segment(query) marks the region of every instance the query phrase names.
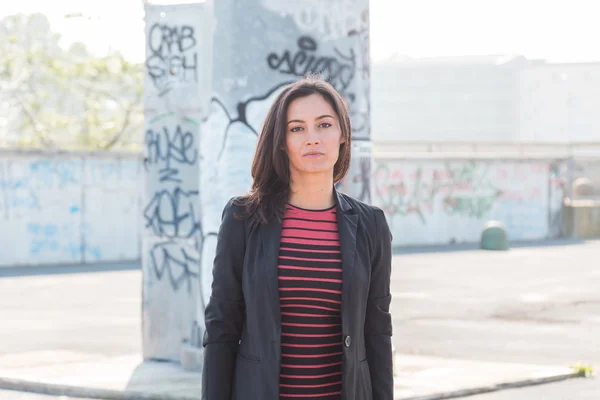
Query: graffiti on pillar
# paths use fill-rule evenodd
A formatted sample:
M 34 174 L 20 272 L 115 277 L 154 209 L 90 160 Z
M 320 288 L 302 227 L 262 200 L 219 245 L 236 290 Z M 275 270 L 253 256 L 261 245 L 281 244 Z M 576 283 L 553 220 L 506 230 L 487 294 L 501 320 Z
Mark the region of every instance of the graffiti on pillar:
M 274 98 L 283 87 L 291 83 L 291 81 L 281 83 L 269 89 L 266 93 L 250 97 L 243 101 L 239 102 L 236 107 L 236 113 L 230 113 L 224 104 L 219 98 L 215 96 L 211 99 L 212 109 L 211 118 L 215 118 L 226 117 L 227 121 L 223 124 L 221 147 L 218 154 L 219 158 L 223 153 L 228 137 L 228 133 L 231 126 L 237 123 L 243 124 L 248 131 L 255 136 L 259 135 L 264 118 Z M 216 121 L 220 123 L 225 121 Z
M 371 191 L 372 152 L 370 142 L 364 141 L 354 141 L 352 144 L 352 161 L 346 176 L 344 179 L 336 184 L 336 189 L 350 195 L 359 200 L 370 204 L 372 200 Z
M 173 113 L 163 113 L 150 120 L 146 130 L 144 167 L 149 178 L 147 202 L 143 212 L 146 232 L 159 240 L 149 247 L 149 263 L 157 281 L 167 279 L 175 292 L 183 286 L 191 290 L 191 281 L 199 279 L 198 262 L 201 258 L 205 238 L 215 232 L 204 232 L 201 223 L 198 183 L 200 156 L 198 138 L 198 123 L 194 119 L 178 116 Z
M 368 24 L 369 20 L 369 14 L 368 9 L 361 12 L 361 26 L 359 29 L 350 31 L 348 36 L 355 39 L 357 50 L 354 60 L 357 87 L 355 89 L 359 95 L 349 98 L 349 106 L 353 129 L 353 134 L 364 139 L 370 137 L 371 96 L 370 91 L 371 86 L 370 67 L 369 28 Z
M 150 251 L 150 263 L 157 280 L 167 279 L 174 291 L 178 291 L 183 285 L 190 293 L 192 290 L 192 285 L 196 285 L 195 281 L 198 277 L 198 267 L 200 259 L 196 251 L 191 252 L 177 243 L 169 241 L 153 244 Z
M 194 210 L 198 201 L 199 192 L 196 190 L 185 191 L 178 187 L 172 190 L 166 189 L 160 190 L 154 193 L 144 210 L 144 215 L 146 222 L 146 228 L 149 228 L 155 236 L 174 238 L 188 238 L 193 236 L 199 228 L 198 218 Z
M 192 166 L 197 163 L 198 151 L 194 146 L 194 137 L 192 132 L 184 129 L 181 125 L 177 125 L 174 129 L 168 126 L 163 126 L 156 130 L 152 127 L 147 130 L 145 136 L 146 156 L 144 163 L 146 171 L 151 164 L 164 163 L 163 167 L 159 171 L 159 178 L 161 182 L 169 181 L 181 183 L 181 179 L 178 175 L 177 165 L 183 164 Z
M 319 44 L 313 37 L 305 35 L 298 37 L 295 50 L 286 49 L 281 52 L 272 52 L 268 54 L 266 59 L 268 67 L 283 74 L 299 77 L 303 77 L 310 73 L 317 73 L 334 86 L 348 102 L 354 136 L 369 137 L 370 94 L 369 39 L 368 26 L 359 30 L 352 30 L 348 33 L 348 37 L 356 39 L 356 46 L 352 46 L 344 50 L 338 47 L 333 48 L 333 54 L 323 54 L 319 52 Z M 365 18 L 368 22 L 368 13 L 364 13 Z
M 360 174 L 356 177 L 354 179 L 353 183 L 356 185 L 360 185 L 360 191 L 357 196 L 359 200 L 367 203 L 371 203 L 370 183 L 371 167 L 371 156 L 369 153 L 368 158 L 364 157 L 360 158 L 359 163 Z
M 352 81 L 355 73 L 354 56 L 352 48 L 349 55 L 343 55 L 339 50 L 335 49 L 336 56 L 331 56 L 317 55 L 318 45 L 316 40 L 309 36 L 301 36 L 297 41 L 297 45 L 298 49 L 293 53 L 289 50 L 285 50 L 281 56 L 274 52 L 267 55 L 267 63 L 271 69 L 280 71 L 282 73 L 302 77 L 312 72 L 320 73 L 328 81 L 339 91 L 343 92 L 348 88 Z
M 142 218 L 144 223 L 142 266 L 143 271 L 144 357 L 179 360 L 181 344 L 190 337 L 190 331 L 195 324 L 197 307 L 204 307 L 198 298 L 206 240 L 215 235 L 215 230 L 205 229 L 201 196 L 211 188 L 200 186 L 200 166 L 202 161 L 201 138 L 202 121 L 207 118 L 211 89 L 214 22 L 214 10 L 208 1 L 193 4 L 163 5 L 145 4 L 146 46 L 144 104 L 146 118 L 144 142 L 145 194 Z
M 159 96 L 163 96 L 175 86 L 182 84 L 196 83 L 198 79 L 198 57 L 194 27 L 187 25 L 174 25 L 154 23 L 149 30 L 147 37 L 147 47 L 149 54 L 145 63 L 148 74 L 159 92 Z
M 210 116 L 205 123 L 205 131 L 211 134 L 202 136 L 200 164 L 200 186 L 211 189 L 203 191 L 201 198 L 201 207 L 203 211 L 202 224 L 204 229 L 209 232 L 216 232 L 220 224 L 223 207 L 231 197 L 248 192 L 252 184 L 251 167 L 257 142 L 267 111 L 284 86 L 288 85 L 292 81 L 284 81 L 271 86 L 262 93 L 250 95 L 238 102 L 233 106 L 227 107 L 226 102 L 218 96 L 214 95 L 211 100 Z M 200 282 L 201 298 L 206 302 L 209 296 L 212 277 L 211 268 L 216 242 L 203 240 L 204 248 Z
M 281 15 L 289 15 L 298 27 L 304 31 L 313 32 L 325 40 L 335 40 L 345 38 L 351 30 L 357 29 L 361 22 L 360 17 L 356 12 L 356 0 L 309 0 L 289 2 L 278 0 L 260 0 L 264 7 Z

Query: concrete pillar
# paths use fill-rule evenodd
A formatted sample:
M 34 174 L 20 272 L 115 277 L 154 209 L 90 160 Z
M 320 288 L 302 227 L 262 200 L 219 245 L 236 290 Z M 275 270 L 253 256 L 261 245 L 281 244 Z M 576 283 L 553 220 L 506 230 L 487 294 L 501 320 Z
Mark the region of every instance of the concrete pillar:
M 143 278 L 143 355 L 145 359 L 179 360 L 183 341 L 191 342 L 200 299 L 199 289 L 200 263 L 205 233 L 202 225 L 200 199 L 202 189 L 199 184 L 201 159 L 200 136 L 202 122 L 208 111 L 212 46 L 212 12 L 206 4 L 168 5 L 146 4 L 146 52 L 144 93 L 145 131 L 145 196 L 143 210 L 142 264 Z
M 350 106 L 354 147 L 350 174 L 338 189 L 368 202 L 371 202 L 370 174 L 371 166 L 369 29 L 369 15 L 368 0 L 220 0 L 213 3 L 217 25 L 214 36 L 211 112 L 203 132 L 201 171 L 201 188 L 211 188 L 202 190 L 203 226 L 210 232 L 217 232 L 223 207 L 232 196 L 245 193 L 251 186 L 250 168 L 258 136 L 268 109 L 283 86 L 300 78 L 308 72 L 321 72 L 346 98 Z M 201 290 L 203 303 L 207 302 L 210 294 L 212 260 L 214 256 L 215 236 L 209 236 L 206 241 L 201 270 Z M 200 322 L 204 310 L 200 308 L 198 318 Z
M 368 0 L 218 0 L 209 0 L 195 5 L 165 7 L 147 6 L 146 115 L 146 142 L 147 202 L 145 212 L 146 229 L 143 244 L 144 302 L 144 355 L 148 358 L 178 359 L 183 340 L 196 345 L 204 325 L 204 308 L 210 294 L 216 237 L 225 203 L 233 196 L 247 192 L 251 185 L 250 168 L 259 133 L 267 111 L 282 87 L 311 72 L 321 72 L 346 98 L 350 107 L 353 130 L 353 159 L 348 176 L 339 189 L 367 202 L 371 201 L 370 175 L 371 171 L 369 24 Z

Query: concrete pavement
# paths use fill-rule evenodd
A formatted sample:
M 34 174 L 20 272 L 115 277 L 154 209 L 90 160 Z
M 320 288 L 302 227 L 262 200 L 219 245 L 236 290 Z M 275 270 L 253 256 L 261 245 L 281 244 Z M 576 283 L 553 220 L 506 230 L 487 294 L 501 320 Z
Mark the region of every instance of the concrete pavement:
M 568 400 L 572 399 L 583 400 L 598 400 L 600 397 L 600 381 L 597 377 L 596 379 L 590 379 L 558 382 L 545 385 L 509 390 L 483 395 L 477 395 L 469 398 L 469 400 Z
M 85 400 L 82 398 L 68 397 L 62 396 L 58 397 L 56 396 L 40 394 L 20 391 L 4 390 L 0 390 L 0 399 L 5 400 Z
M 600 304 L 600 273 L 594 261 L 600 253 L 600 241 L 562 245 L 517 248 L 507 252 L 457 251 L 413 252 L 407 250 L 395 257 L 392 282 L 394 327 L 394 341 L 397 351 L 398 383 L 396 393 L 399 399 L 571 372 L 566 367 L 577 360 L 596 364 L 600 359 L 600 322 L 597 318 Z M 199 390 L 199 375 L 185 372 L 176 365 L 168 363 L 142 363 L 140 340 L 141 272 L 132 265 L 103 272 L 96 266 L 93 272 L 85 273 L 85 267 L 78 267 L 77 273 L 45 271 L 44 275 L 0 272 L 0 319 L 4 328 L 0 330 L 0 376 L 25 383 L 32 382 L 77 386 L 107 390 L 131 390 L 197 397 Z M 591 380 L 575 379 L 570 385 L 587 384 Z
M 126 399 L 143 399 L 155 394 L 160 399 L 200 399 L 201 378 L 199 373 L 185 372 L 178 364 L 166 362 L 143 362 L 138 354 L 109 357 L 73 352 L 51 352 L 34 352 L 0 356 L 0 388 L 30 390 L 59 395 L 68 395 L 95 398 Z M 573 373 L 568 368 L 521 364 L 483 362 L 402 355 L 397 355 L 396 398 L 401 399 L 491 386 L 499 384 L 567 375 Z

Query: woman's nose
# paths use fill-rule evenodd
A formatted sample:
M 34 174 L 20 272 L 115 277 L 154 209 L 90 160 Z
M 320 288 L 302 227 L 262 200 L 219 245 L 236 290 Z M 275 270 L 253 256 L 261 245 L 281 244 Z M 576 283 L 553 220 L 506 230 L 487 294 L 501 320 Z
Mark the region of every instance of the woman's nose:
M 307 144 L 318 144 L 320 140 L 318 134 L 315 129 L 309 129 L 307 133 Z

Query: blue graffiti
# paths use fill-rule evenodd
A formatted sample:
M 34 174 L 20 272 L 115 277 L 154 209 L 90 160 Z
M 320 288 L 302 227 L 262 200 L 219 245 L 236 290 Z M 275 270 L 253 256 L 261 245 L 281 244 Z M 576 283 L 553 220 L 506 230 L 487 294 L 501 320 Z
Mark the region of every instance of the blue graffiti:
M 88 224 L 70 223 L 60 224 L 31 222 L 27 224 L 27 232 L 31 236 L 30 243 L 29 252 L 31 256 L 46 256 L 55 255 L 66 256 L 75 261 L 82 261 L 84 256 L 99 260 L 102 258 L 102 252 L 99 247 L 90 245 L 81 241 L 82 234 L 88 233 L 92 227 Z
M 137 160 L 108 160 L 103 159 L 99 160 L 87 160 L 85 164 L 86 176 L 86 184 L 96 187 L 97 186 L 102 186 L 108 183 L 112 185 L 120 182 L 135 183 L 139 180 L 139 175 L 138 171 L 139 165 Z
M 81 161 L 45 160 L 33 161 L 29 166 L 30 176 L 25 179 L 28 179 L 27 186 L 34 182 L 47 187 L 57 187 L 62 188 L 68 185 L 78 185 L 81 180 Z

